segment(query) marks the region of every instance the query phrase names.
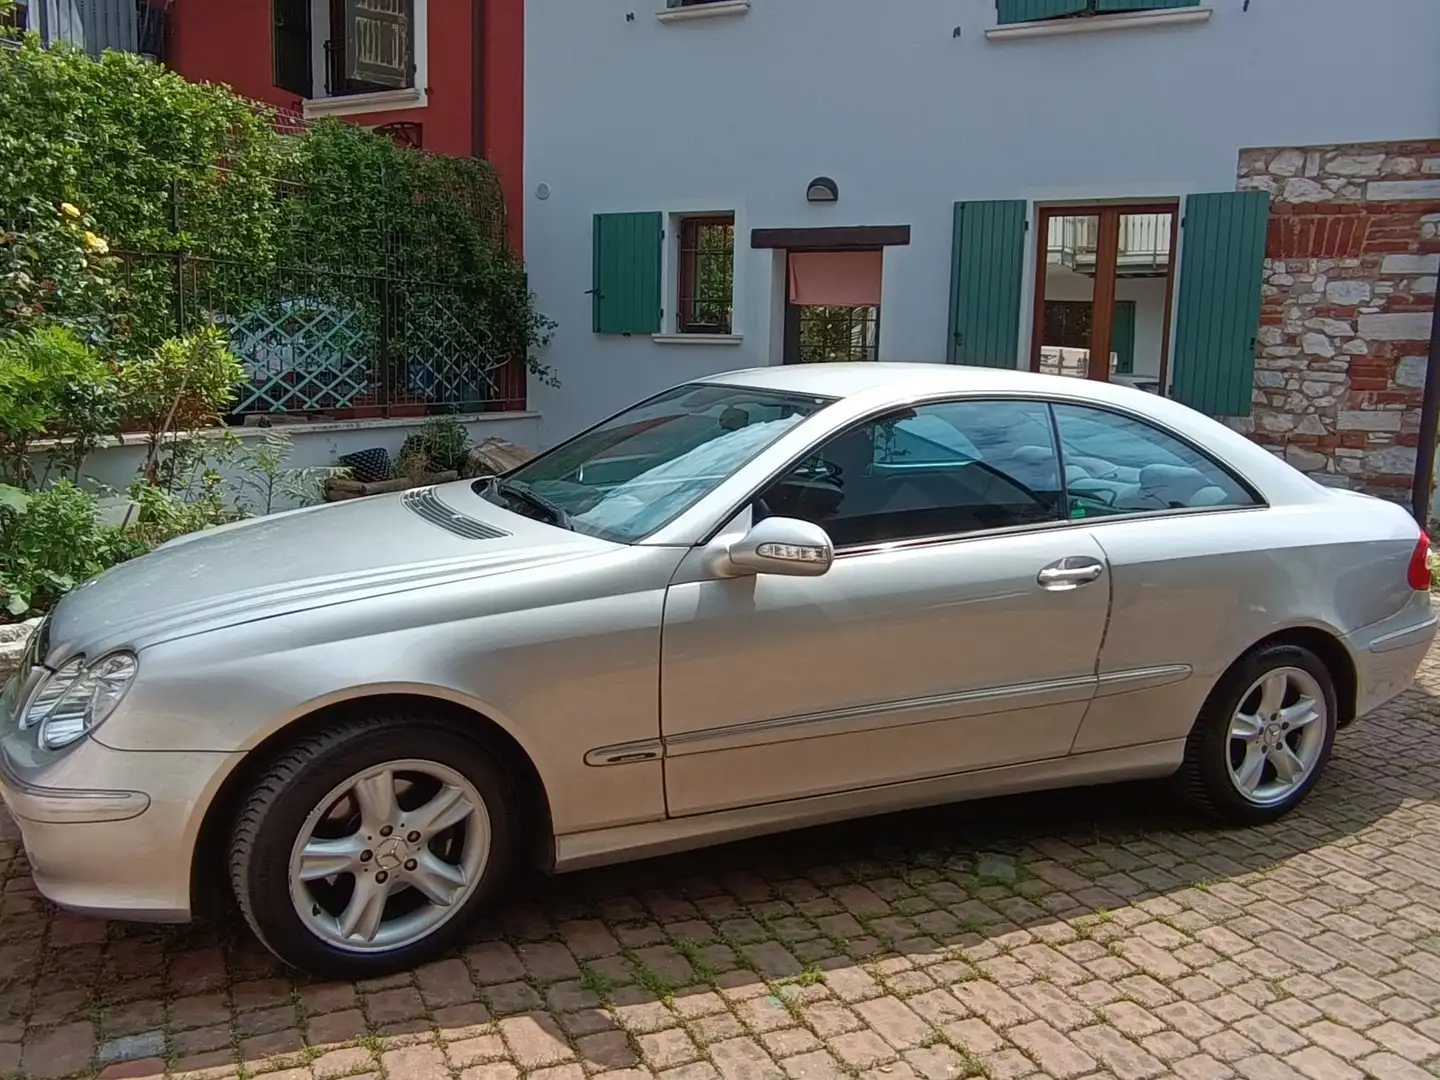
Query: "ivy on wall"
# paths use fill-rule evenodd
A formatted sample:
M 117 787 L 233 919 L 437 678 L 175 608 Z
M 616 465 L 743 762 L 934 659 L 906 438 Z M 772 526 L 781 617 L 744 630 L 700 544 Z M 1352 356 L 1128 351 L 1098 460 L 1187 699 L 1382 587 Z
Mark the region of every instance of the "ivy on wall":
M 273 178 L 280 175 L 284 150 L 264 114 L 224 87 L 191 83 L 153 63 L 130 54 L 111 52 L 98 61 L 70 47 L 43 48 L 32 34 L 17 48 L 0 51 L 0 142 L 0 206 L 7 211 L 26 197 L 69 202 L 87 211 L 111 244 L 135 249 L 165 249 L 173 243 L 203 246 L 215 256 L 265 257 L 274 253 L 277 221 L 271 209 Z M 174 184 L 185 186 L 191 197 L 185 233 L 174 238 L 169 195 Z M 229 170 L 221 176 L 211 174 L 215 165 Z
M 289 297 L 346 305 L 369 337 L 385 339 L 398 355 L 441 319 L 469 328 L 503 355 L 524 355 L 534 372 L 546 373 L 533 354 L 546 343 L 553 325 L 535 310 L 522 263 L 505 244 L 503 200 L 494 170 L 483 161 L 442 157 L 399 148 L 387 137 L 337 121 L 324 122 L 302 135 L 279 136 L 266 109 L 220 85 L 196 84 L 134 55 L 110 52 L 99 61 L 68 47 L 43 48 L 32 35 L 15 48 L 0 48 L 0 248 L 9 247 L 14 264 L 36 219 L 49 221 L 61 204 L 78 208 L 96 239 L 115 257 L 108 349 L 121 360 L 225 313 L 236 314 Z M 0 309 L 0 334 L 15 316 Z

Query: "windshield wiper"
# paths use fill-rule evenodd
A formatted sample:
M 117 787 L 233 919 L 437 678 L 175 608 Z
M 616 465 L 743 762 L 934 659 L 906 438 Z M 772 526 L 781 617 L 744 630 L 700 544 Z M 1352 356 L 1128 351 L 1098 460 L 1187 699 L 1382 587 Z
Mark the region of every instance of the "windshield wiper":
M 492 480 L 492 488 L 502 495 L 513 496 L 548 515 L 551 524 L 561 528 L 574 531 L 568 513 L 558 506 L 521 483 L 513 480 L 501 480 L 497 478 Z

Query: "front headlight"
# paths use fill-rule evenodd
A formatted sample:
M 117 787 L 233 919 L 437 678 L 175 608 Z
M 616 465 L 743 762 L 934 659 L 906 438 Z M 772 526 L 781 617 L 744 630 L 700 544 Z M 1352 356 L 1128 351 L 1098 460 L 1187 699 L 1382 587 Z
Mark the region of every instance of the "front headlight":
M 136 657 L 130 653 L 117 651 L 88 664 L 81 658 L 70 661 L 43 682 L 31 698 L 20 719 L 20 728 L 39 727 L 39 742 L 44 749 L 57 750 L 74 743 L 106 719 L 119 703 L 133 681 L 138 669 Z

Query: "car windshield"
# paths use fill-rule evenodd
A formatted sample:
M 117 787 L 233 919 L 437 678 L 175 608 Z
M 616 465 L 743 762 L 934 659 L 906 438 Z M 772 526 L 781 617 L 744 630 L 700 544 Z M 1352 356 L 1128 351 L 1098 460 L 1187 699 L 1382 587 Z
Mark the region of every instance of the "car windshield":
M 833 399 L 759 389 L 700 383 L 683 385 L 657 395 L 574 437 L 495 481 L 477 481 L 475 492 L 516 512 L 619 543 L 634 543 L 684 512 L 788 430 L 831 403 Z

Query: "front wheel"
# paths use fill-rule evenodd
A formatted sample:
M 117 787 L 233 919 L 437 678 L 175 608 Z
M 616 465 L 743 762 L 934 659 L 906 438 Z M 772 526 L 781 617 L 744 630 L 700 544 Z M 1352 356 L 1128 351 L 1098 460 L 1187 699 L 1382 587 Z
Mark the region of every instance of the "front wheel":
M 1189 737 L 1184 762 L 1177 776 L 1183 796 L 1196 808 L 1234 824 L 1259 824 L 1277 819 L 1302 802 L 1322 774 L 1331 754 L 1338 712 L 1334 683 L 1324 663 L 1312 651 L 1296 645 L 1278 644 L 1260 647 L 1243 656 L 1221 679 L 1207 701 Z
M 417 717 L 375 715 L 304 739 L 279 756 L 258 781 L 235 824 L 230 869 L 232 886 L 244 916 L 262 943 L 284 962 L 323 978 L 361 979 L 411 967 L 444 951 L 461 933 L 507 871 L 514 830 L 513 789 L 495 760 L 473 741 Z

